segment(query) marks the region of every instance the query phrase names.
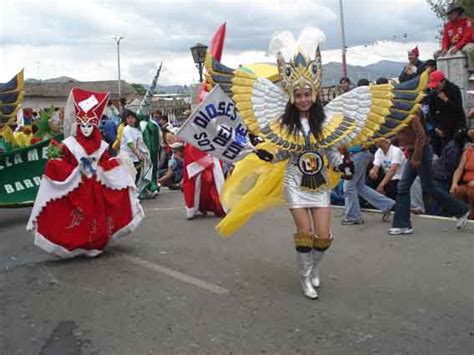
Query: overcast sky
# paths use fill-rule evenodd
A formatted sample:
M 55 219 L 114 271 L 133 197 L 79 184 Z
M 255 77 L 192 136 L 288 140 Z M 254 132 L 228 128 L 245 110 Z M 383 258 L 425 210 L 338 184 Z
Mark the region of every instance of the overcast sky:
M 164 61 L 164 70 L 159 82 L 163 84 L 190 84 L 199 78 L 188 49 L 197 42 L 207 43 L 221 22 L 227 21 L 227 34 L 222 62 L 230 66 L 252 62 L 273 61 L 266 53 L 271 35 L 284 30 L 293 31 L 296 35 L 306 26 L 318 27 L 326 33 L 327 40 L 323 48 L 323 62 L 340 61 L 340 33 L 338 9 L 338 0 L 246 1 L 217 0 L 213 1 L 157 1 L 68 0 L 52 1 L 34 0 L 28 1 L 2 1 L 0 13 L 0 83 L 8 80 L 24 66 L 26 78 L 44 79 L 61 76 L 67 76 L 82 80 L 112 80 L 117 78 L 116 46 L 112 35 L 122 35 L 121 50 L 122 78 L 129 82 L 150 83 L 159 61 Z M 409 48 L 419 44 L 422 58 L 428 58 L 438 45 L 435 37 L 440 23 L 424 0 L 343 0 L 349 64 L 364 65 L 386 59 L 404 61 Z M 401 39 L 405 32 L 408 38 Z

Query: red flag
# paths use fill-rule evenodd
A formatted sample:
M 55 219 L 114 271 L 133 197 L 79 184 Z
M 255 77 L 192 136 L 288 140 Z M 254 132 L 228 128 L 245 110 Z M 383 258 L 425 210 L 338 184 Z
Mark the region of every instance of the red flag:
M 226 29 L 226 23 L 224 22 L 217 30 L 210 42 L 210 51 L 212 56 L 219 61 L 221 60 L 224 44 Z
M 217 30 L 211 39 L 210 43 L 210 47 L 209 49 L 212 56 L 219 61 L 221 60 L 224 45 L 226 29 L 226 23 L 224 22 Z M 208 91 L 206 89 L 207 84 L 205 80 L 199 87 L 198 96 L 198 101 L 199 103 L 203 101 Z

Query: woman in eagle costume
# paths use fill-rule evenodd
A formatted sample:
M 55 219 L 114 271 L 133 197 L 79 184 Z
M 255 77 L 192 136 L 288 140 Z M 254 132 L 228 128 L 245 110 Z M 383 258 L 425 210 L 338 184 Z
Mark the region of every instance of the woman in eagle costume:
M 350 176 L 351 163 L 343 158 L 339 152 L 341 148 L 364 144 L 372 144 L 378 139 L 393 136 L 407 125 L 418 110 L 427 82 L 426 75 L 401 84 L 374 85 L 357 88 L 338 97 L 323 108 L 319 97 L 322 78 L 322 68 L 320 46 L 326 36 L 317 28 L 305 28 L 297 39 L 289 32 L 280 33 L 273 38 L 270 44 L 270 51 L 277 56 L 277 65 L 258 64 L 244 65 L 235 70 L 225 66 L 208 54 L 206 61 L 207 79 L 210 86 L 219 85 L 233 99 L 251 134 L 258 136 L 266 142 L 257 147 L 257 155 L 262 161 L 252 154 L 236 164 L 235 170 L 225 185 L 222 200 L 224 205 L 230 212 L 216 227 L 221 235 L 229 236 L 237 230 L 256 213 L 286 202 L 295 223 L 294 243 L 296 248 L 300 279 L 304 295 L 315 300 L 318 296 L 316 289 L 320 286 L 319 266 L 324 254 L 334 241 L 331 228 L 330 190 L 336 184 L 342 169 Z
M 112 239 L 125 235 L 133 231 L 144 217 L 144 212 L 138 200 L 134 180 L 134 171 L 120 159 L 111 157 L 107 150 L 108 144 L 102 140 L 98 125 L 109 98 L 109 93 L 94 92 L 73 88 L 69 97 L 68 106 L 74 106 L 69 115 L 74 122 L 65 122 L 65 136 L 69 132 L 75 134 L 68 137 L 57 146 L 49 148 L 53 156 L 47 163 L 44 174 L 27 227 L 28 230 L 34 231 L 36 245 L 45 251 L 63 258 L 70 258 L 81 254 L 91 257 L 99 255 Z

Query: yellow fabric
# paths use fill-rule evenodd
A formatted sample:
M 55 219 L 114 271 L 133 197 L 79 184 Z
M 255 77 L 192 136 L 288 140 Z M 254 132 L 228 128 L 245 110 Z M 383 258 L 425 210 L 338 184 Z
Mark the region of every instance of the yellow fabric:
M 216 227 L 217 232 L 222 236 L 228 237 L 234 233 L 239 229 L 256 213 L 275 207 L 284 205 L 283 188 L 283 178 L 286 165 L 286 161 L 279 162 L 274 164 L 262 161 L 254 154 L 250 154 L 245 158 L 236 164 L 232 175 L 226 180 L 221 198 L 222 204 L 230 211 L 227 215 Z M 262 143 L 258 148 L 269 150 L 264 147 L 272 145 L 268 143 Z
M 5 142 L 13 147 L 17 147 L 18 145 L 13 132 L 9 126 L 5 125 L 0 130 L 0 137 L 2 137 Z
M 250 154 L 245 158 L 236 164 L 233 172 L 230 177 L 226 180 L 221 197 L 221 202 L 229 212 L 225 218 L 216 226 L 216 230 L 221 236 L 228 237 L 232 235 L 251 219 L 255 213 L 262 212 L 268 209 L 284 205 L 285 201 L 283 193 L 283 181 L 287 160 L 276 163 L 270 163 L 262 161 L 254 154 Z M 333 189 L 338 183 L 341 175 L 328 167 L 328 188 Z M 269 142 L 264 142 L 257 147 L 274 153 L 276 152 L 275 145 Z
M 118 127 L 117 132 L 117 136 L 112 146 L 112 147 L 117 153 L 120 149 L 120 146 L 123 133 L 123 130 L 125 126 L 122 122 Z
M 328 180 L 327 183 L 327 187 L 332 190 L 333 189 L 338 185 L 341 176 L 340 173 L 334 171 L 332 168 L 328 167 L 327 170 L 327 176 Z
M 22 148 L 27 147 L 30 145 L 32 134 L 31 132 L 27 134 L 23 132 L 14 132 L 13 134 L 15 145 Z

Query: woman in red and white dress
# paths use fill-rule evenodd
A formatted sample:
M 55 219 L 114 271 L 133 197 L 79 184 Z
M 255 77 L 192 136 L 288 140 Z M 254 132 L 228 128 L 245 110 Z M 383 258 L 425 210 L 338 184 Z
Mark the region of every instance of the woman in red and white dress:
M 108 144 L 102 140 L 98 124 L 109 98 L 108 93 L 91 92 L 75 88 L 71 92 L 69 102 L 73 101 L 77 127 L 74 136 L 70 136 L 60 143 L 60 157 L 48 160 L 38 194 L 27 226 L 28 230 L 34 231 L 36 245 L 45 251 L 67 259 L 82 254 L 91 257 L 99 255 L 112 239 L 128 234 L 134 230 L 145 216 L 138 199 L 132 169 L 120 159 L 110 156 L 107 150 Z

